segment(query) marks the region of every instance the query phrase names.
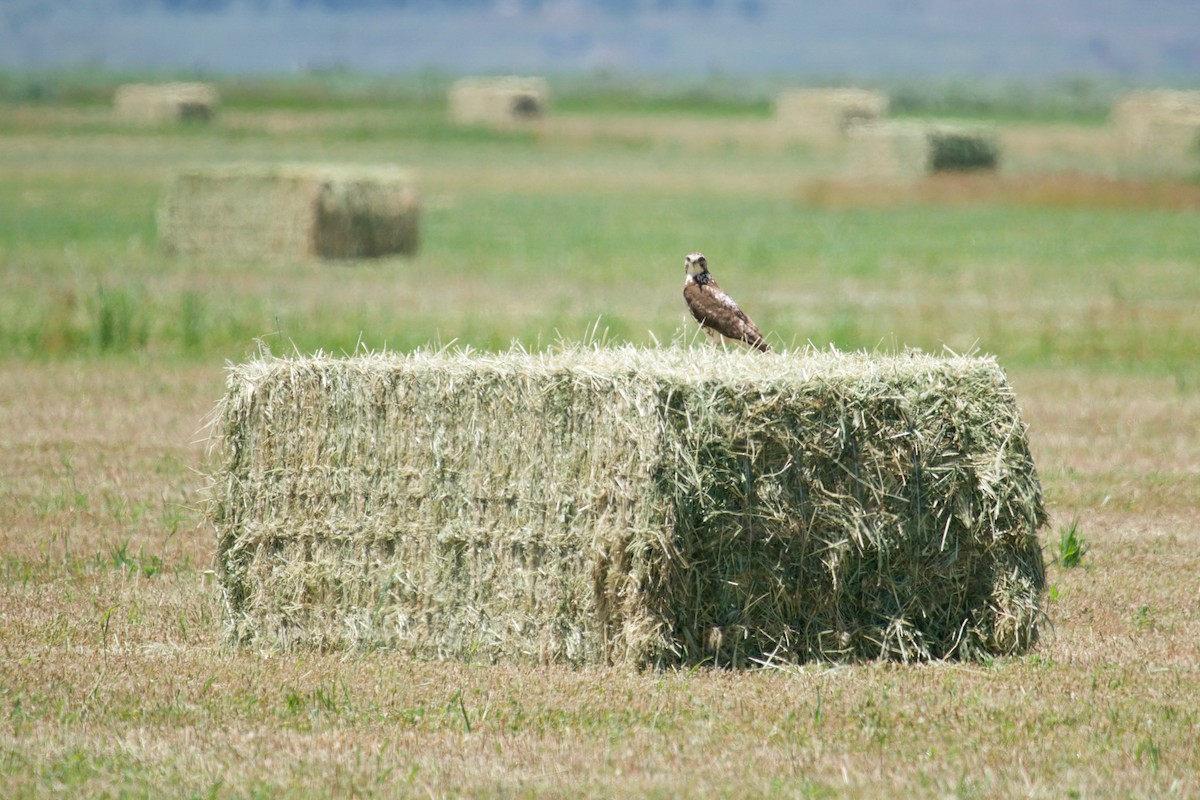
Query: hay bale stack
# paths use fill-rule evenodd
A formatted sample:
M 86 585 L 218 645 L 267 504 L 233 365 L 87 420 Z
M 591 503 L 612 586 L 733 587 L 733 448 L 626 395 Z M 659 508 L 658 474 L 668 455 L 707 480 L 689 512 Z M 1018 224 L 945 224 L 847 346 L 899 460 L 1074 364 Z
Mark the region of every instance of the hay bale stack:
M 850 131 L 861 125 L 879 121 L 886 114 L 888 103 L 887 95 L 881 92 L 854 88 L 832 89 L 799 89 L 782 91 L 777 95 L 775 105 L 775 121 L 787 134 L 819 144 L 835 145 L 843 141 Z
M 990 129 L 962 125 L 892 122 L 859 126 L 849 133 L 846 161 L 847 168 L 853 176 L 874 179 L 910 179 L 941 172 L 995 170 L 999 167 L 1000 151 L 998 136 Z
M 174 82 L 162 84 L 128 84 L 118 87 L 114 95 L 114 110 L 120 118 L 141 124 L 156 125 L 184 122 L 206 122 L 215 115 L 219 102 L 219 95 L 213 84 Z
M 166 252 L 238 260 L 333 258 L 359 258 L 414 253 L 418 246 L 419 204 L 412 172 L 398 167 L 318 164 L 304 165 L 243 164 L 182 170 L 171 184 L 157 215 L 160 239 Z
M 1181 172 L 1193 167 L 1200 156 L 1200 91 L 1153 90 L 1132 92 L 1113 105 L 1111 120 L 1121 144 L 1124 157 L 1138 167 L 1155 172 Z
M 647 666 L 704 662 L 742 666 L 761 660 L 962 658 L 1023 652 L 1035 641 L 1045 576 L 1036 532 L 1045 520 L 1038 480 L 1012 390 L 994 359 L 824 353 L 778 354 L 621 348 L 540 355 L 427 353 L 257 360 L 230 368 L 227 395 L 217 408 L 210 520 L 218 533 L 218 570 L 234 641 L 279 647 L 390 647 L 417 657 Z
M 491 78 L 465 78 L 454 82 L 449 93 L 449 110 L 452 121 L 461 125 L 474 125 L 501 128 L 512 128 L 542 118 L 548 111 L 550 94 L 548 84 L 544 78 L 507 76 Z

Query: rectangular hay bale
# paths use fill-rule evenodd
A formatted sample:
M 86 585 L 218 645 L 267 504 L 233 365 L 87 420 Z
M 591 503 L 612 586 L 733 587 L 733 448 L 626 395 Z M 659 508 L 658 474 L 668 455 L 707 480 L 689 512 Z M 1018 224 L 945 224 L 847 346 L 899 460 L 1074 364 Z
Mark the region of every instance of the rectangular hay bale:
M 1128 93 L 1115 104 L 1111 113 L 1111 121 L 1127 164 L 1140 171 L 1161 174 L 1186 174 L 1200 163 L 1200 91 L 1160 90 L 1142 90 Z
M 218 535 L 217 570 L 226 601 L 228 633 L 235 642 L 278 647 L 391 648 L 417 657 L 647 666 L 702 663 L 743 666 L 759 661 L 964 658 L 1025 652 L 1036 640 L 1045 575 L 1037 531 L 1045 520 L 1040 487 L 1012 390 L 994 359 L 826 353 L 772 354 L 619 348 L 537 355 L 437 353 L 265 359 L 230 367 L 227 394 L 215 413 L 209 517 Z
M 395 166 L 308 164 L 282 165 L 240 164 L 186 169 L 176 175 L 158 211 L 159 238 L 166 252 L 238 260 L 362 258 L 415 253 L 419 242 L 419 202 L 412 172 Z
M 184 82 L 174 82 L 161 84 L 126 84 L 118 87 L 113 96 L 114 111 L 120 118 L 147 125 L 153 125 L 193 121 L 206 122 L 215 115 L 219 101 L 219 95 L 215 86 L 206 83 Z
M 832 145 L 840 144 L 852 129 L 858 126 L 881 121 L 886 113 L 889 101 L 886 93 L 856 88 L 824 88 L 820 89 L 793 89 L 780 92 L 775 99 L 774 116 L 777 125 L 793 136 L 819 144 Z
M 452 121 L 460 125 L 477 125 L 494 127 L 503 129 L 521 125 L 544 117 L 548 110 L 550 94 L 548 82 L 544 78 L 536 77 L 505 76 L 501 77 L 476 77 L 460 79 L 451 86 L 448 97 L 449 114 Z
M 942 172 L 993 171 L 999 168 L 1000 150 L 998 137 L 994 131 L 983 127 L 933 123 L 893 122 L 858 126 L 849 133 L 845 167 L 852 176 L 874 179 L 913 179 Z

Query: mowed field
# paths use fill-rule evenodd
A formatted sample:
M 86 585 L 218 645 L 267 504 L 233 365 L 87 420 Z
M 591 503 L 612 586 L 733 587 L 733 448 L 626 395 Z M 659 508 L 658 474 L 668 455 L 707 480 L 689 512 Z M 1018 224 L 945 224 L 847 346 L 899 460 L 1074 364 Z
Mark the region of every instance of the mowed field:
M 536 130 L 508 135 L 452 130 L 438 105 L 388 106 L 351 108 L 231 107 L 210 126 L 144 130 L 113 122 L 102 107 L 0 107 L 0 795 L 27 796 L 880 796 L 1196 796 L 1200 790 L 1200 190 L 1194 178 L 1152 183 L 1118 160 L 1109 132 L 1096 123 L 1005 126 L 1006 162 L 999 178 L 943 178 L 907 188 L 842 184 L 837 156 L 777 137 L 764 117 L 713 110 L 627 113 L 574 110 Z M 1016 386 L 1052 519 L 1043 533 L 1049 586 L 1042 640 L 1028 656 L 985 663 L 820 665 L 735 671 L 705 668 L 666 672 L 415 662 L 387 653 L 286 653 L 229 647 L 222 638 L 223 607 L 212 570 L 215 538 L 202 519 L 205 419 L 224 390 L 226 364 L 258 352 L 397 350 L 456 342 L 485 350 L 597 338 L 655 347 L 687 334 L 680 295 L 684 254 L 703 249 L 715 274 L 777 346 L 994 352 Z M 240 263 L 164 257 L 158 247 L 154 211 L 177 166 L 230 161 L 400 163 L 420 173 L 422 243 L 418 256 L 347 263 Z M 1062 562 L 1062 541 L 1071 530 L 1086 549 L 1076 565 Z

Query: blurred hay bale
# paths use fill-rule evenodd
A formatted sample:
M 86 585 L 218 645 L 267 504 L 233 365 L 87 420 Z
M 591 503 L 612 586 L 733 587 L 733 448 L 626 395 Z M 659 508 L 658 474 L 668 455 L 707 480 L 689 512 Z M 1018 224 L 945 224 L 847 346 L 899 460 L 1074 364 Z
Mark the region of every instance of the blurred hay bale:
M 835 145 L 843 141 L 850 131 L 860 125 L 879 121 L 886 114 L 888 103 L 887 95 L 881 92 L 854 88 L 798 89 L 781 91 L 776 97 L 774 113 L 776 124 L 792 136 L 825 145 Z
M 647 666 L 702 662 L 744 666 L 757 660 L 966 658 L 1024 652 L 1036 639 L 1045 576 L 1036 532 L 1045 520 L 1039 483 L 1012 390 L 994 359 L 824 353 L 782 354 L 619 348 L 538 355 L 438 353 L 264 359 L 230 367 L 227 393 L 215 412 L 209 517 L 218 535 L 218 575 L 225 596 L 230 637 L 236 642 L 279 647 L 390 647 L 417 657 Z
M 994 131 L 979 127 L 957 125 L 904 122 L 889 122 L 858 126 L 849 132 L 846 155 L 847 170 L 854 177 L 873 179 L 910 179 L 941 172 L 996 170 L 999 164 L 1000 150 L 999 141 Z
M 330 258 L 357 258 L 416 252 L 418 244 L 419 204 L 412 172 L 394 166 L 241 164 L 187 169 L 175 176 L 158 211 L 159 240 L 167 252 L 238 260 Z
M 539 119 L 547 113 L 550 95 L 547 81 L 539 77 L 525 77 L 507 76 L 494 78 L 482 77 L 460 79 L 452 85 L 449 94 L 449 110 L 452 121 L 461 125 L 477 125 L 501 128 L 508 128 Z
M 873 180 L 897 180 L 917 178 L 927 173 L 929 156 L 927 131 L 925 125 L 910 123 L 890 122 L 859 126 L 849 134 L 845 156 L 846 169 L 849 177 Z
M 1118 137 L 1124 158 L 1138 168 L 1153 172 L 1182 172 L 1194 167 L 1200 155 L 1200 91 L 1149 90 L 1129 93 L 1115 104 L 1111 113 L 1111 121 Z
M 162 124 L 197 121 L 208 121 L 214 116 L 219 102 L 218 92 L 213 85 L 205 83 L 192 83 L 174 82 L 162 84 L 128 84 L 118 87 L 114 95 L 114 110 L 119 117 L 129 121 L 145 124 Z

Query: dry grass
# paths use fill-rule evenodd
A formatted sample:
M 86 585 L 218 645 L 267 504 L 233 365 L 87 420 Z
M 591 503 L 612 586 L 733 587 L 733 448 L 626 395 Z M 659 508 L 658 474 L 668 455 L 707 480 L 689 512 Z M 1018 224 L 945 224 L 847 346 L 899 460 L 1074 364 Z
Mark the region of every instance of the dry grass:
M 1121 179 L 1072 172 L 1014 175 L 959 173 L 930 176 L 917 181 L 900 183 L 823 179 L 808 181 L 799 186 L 798 198 L 807 205 L 830 209 L 895 207 L 916 204 L 940 205 L 993 204 L 1070 208 L 1200 210 L 1200 184 L 1175 180 Z
M 291 656 L 221 646 L 217 592 L 205 570 L 215 553 L 212 532 L 195 528 L 196 426 L 225 379 L 216 366 L 179 371 L 121 362 L 45 365 L 8 362 L 0 392 L 0 438 L 4 580 L 0 588 L 0 744 L 8 796 L 78 793 L 369 795 L 619 794 L 876 796 L 881 789 L 917 794 L 988 796 L 1018 793 L 1036 797 L 1191 795 L 1200 789 L 1200 584 L 1200 530 L 1188 504 L 1159 489 L 1164 482 L 1196 490 L 1200 443 L 1183 432 L 1200 428 L 1200 394 L 1180 394 L 1169 382 L 1031 372 L 1014 376 L 1057 522 L 1078 510 L 1090 551 L 1082 568 L 1050 567 L 1052 627 L 1032 656 L 978 667 L 945 665 L 651 673 L 424 663 L 392 654 Z M 161 518 L 164 500 L 184 518 L 170 538 Z

